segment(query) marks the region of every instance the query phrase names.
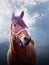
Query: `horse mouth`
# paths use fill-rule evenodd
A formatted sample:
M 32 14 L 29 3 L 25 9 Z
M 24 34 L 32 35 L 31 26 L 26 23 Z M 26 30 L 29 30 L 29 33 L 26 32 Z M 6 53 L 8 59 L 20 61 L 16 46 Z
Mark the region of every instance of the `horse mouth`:
M 26 38 L 26 37 L 22 40 L 18 38 L 14 39 L 17 41 L 15 42 L 19 44 L 17 45 L 24 46 L 29 45 L 29 44 L 31 40 L 31 38 Z

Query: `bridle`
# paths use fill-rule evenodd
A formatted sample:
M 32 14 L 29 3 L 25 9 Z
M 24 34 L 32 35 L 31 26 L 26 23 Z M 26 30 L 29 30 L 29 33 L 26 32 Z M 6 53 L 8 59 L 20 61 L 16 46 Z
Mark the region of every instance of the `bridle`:
M 27 31 L 27 28 L 20 30 L 19 32 L 15 33 L 11 30 L 10 31 L 14 36 L 15 34 L 16 39 L 20 33 L 24 31 Z
M 24 29 L 23 29 L 16 33 L 11 30 L 10 31 L 14 36 L 15 34 L 16 39 L 13 39 L 17 42 L 19 42 L 18 43 L 21 47 L 22 43 L 18 37 L 19 34 L 24 31 L 27 31 L 27 28 L 26 28 Z M 17 41 L 17 40 L 18 40 L 19 41 Z

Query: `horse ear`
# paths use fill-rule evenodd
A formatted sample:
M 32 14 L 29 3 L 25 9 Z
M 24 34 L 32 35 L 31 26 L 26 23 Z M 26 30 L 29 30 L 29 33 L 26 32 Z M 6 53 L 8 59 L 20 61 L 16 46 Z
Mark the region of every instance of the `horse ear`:
M 20 16 L 22 19 L 24 15 L 24 11 L 22 11 L 20 15 Z
M 12 20 L 15 16 L 15 13 L 13 11 L 12 16 Z

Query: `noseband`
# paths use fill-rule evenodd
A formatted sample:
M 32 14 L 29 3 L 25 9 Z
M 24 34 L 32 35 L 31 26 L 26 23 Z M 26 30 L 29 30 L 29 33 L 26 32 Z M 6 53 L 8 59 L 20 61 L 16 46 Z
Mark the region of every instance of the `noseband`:
M 15 34 L 16 39 L 14 39 L 17 43 L 18 41 L 18 43 L 21 47 L 22 43 L 18 37 L 19 34 L 24 31 L 27 31 L 27 28 L 26 28 L 24 29 L 23 29 L 16 33 L 11 30 L 10 31 L 14 36 Z
M 24 31 L 27 31 L 27 28 L 20 30 L 19 32 L 15 33 L 11 30 L 9 31 L 12 32 L 13 35 L 15 35 L 16 39 L 20 33 Z

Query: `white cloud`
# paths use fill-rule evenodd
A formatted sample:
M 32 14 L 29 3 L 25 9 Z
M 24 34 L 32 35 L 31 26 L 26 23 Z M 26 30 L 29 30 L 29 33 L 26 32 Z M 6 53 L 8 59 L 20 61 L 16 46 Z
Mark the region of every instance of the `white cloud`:
M 47 15 L 45 14 L 41 14 L 37 12 L 35 14 L 31 16 L 29 15 L 27 11 L 25 13 L 24 19 L 25 23 L 29 26 L 33 25 L 37 22 L 39 22 L 37 21 L 41 19 L 45 16 Z
M 6 0 L 8 1 L 4 0 L 1 0 L 0 3 L 0 14 L 4 15 L 2 16 L 6 15 L 10 17 L 11 15 L 11 13 L 13 10 L 14 12 L 14 7 L 16 11 L 17 10 L 19 10 L 19 8 L 17 8 L 16 4 L 20 6 L 21 9 L 24 8 L 22 9 L 26 8 L 27 10 L 26 6 L 30 6 L 31 4 L 32 8 L 35 4 L 36 6 L 38 1 L 38 3 L 43 3 L 49 1 L 47 0 L 25 0 L 27 1 L 23 0 Z M 9 1 L 15 4 L 12 5 L 10 2 L 9 4 Z M 13 6 L 13 9 L 12 8 L 11 6 Z M 23 5 L 22 3 L 23 1 Z M 21 6 L 21 4 L 22 4 L 22 5 Z
M 17 16 L 19 16 L 22 11 L 24 11 L 24 18 L 23 18 L 25 23 L 29 26 L 35 23 L 36 23 L 36 22 L 41 16 L 45 16 L 44 15 L 39 13 L 35 13 L 34 15 L 30 16 L 28 13 L 27 7 L 26 9 L 24 6 L 20 6 L 22 7 L 18 9 L 16 7 L 15 14 Z
M 23 0 L 11 0 L 11 2 L 15 4 L 15 3 L 19 5 L 23 3 L 24 6 L 24 4 L 27 5 L 33 5 L 31 6 L 37 5 L 37 1 L 39 3 L 44 3 L 48 1 L 49 1 L 49 0 L 25 0 L 27 1 Z
M 25 0 L 27 1 L 24 0 L 24 3 L 28 5 L 36 5 L 36 1 L 34 0 Z
M 4 0 L 0 0 L 0 30 L 3 29 L 4 20 L 5 15 L 6 16 L 11 17 L 12 11 L 16 11 L 15 12 L 16 15 L 20 15 L 21 11 L 24 10 L 24 18 L 23 19 L 25 23 L 29 26 L 35 24 L 37 20 L 43 16 L 44 16 L 44 15 L 37 12 L 35 12 L 32 16 L 28 14 L 27 6 L 30 6 L 28 7 L 32 6 L 33 7 L 37 5 L 37 1 L 39 3 L 43 3 L 49 1 L 47 0 L 25 0 L 27 1 L 23 0 L 6 0 L 8 1 Z M 8 33 L 7 33 L 4 31 L 0 31 L 4 33 L 2 34 L 5 35 L 5 39 L 8 38 Z M 20 6 L 21 7 L 17 7 L 16 4 Z M 12 4 L 10 3 L 9 2 L 9 1 L 13 3 Z M 8 28 L 6 24 L 6 26 L 4 28 L 7 27 Z M 7 32 L 8 29 L 7 29 L 6 29 Z M 2 38 L 4 41 L 3 37 Z M 13 6 L 13 7 L 12 8 L 12 6 Z M 32 13 L 33 13 L 33 12 L 32 11 Z M 6 21 L 5 20 L 5 22 L 6 22 Z M 0 35 L 1 35 L 1 34 L 0 33 Z
M 36 2 L 41 3 L 46 3 L 48 1 L 49 1 L 49 0 L 40 0 L 36 0 Z
M 18 16 L 20 15 L 22 11 L 24 11 L 24 15 L 23 19 L 27 26 L 30 26 L 36 23 L 37 20 L 43 16 L 45 15 L 43 14 L 41 14 L 37 12 L 34 12 L 36 13 L 31 16 L 28 14 L 28 10 L 24 7 L 22 6 L 21 8 L 17 9 L 16 8 L 15 15 Z
M 23 0 L 11 0 L 11 2 L 16 3 L 20 5 L 22 3 L 26 5 L 36 5 L 36 1 L 34 0 L 25 0 L 27 1 Z
M 27 5 L 32 5 L 33 6 L 34 3 L 36 3 L 36 1 L 38 1 L 38 0 L 31 0 L 29 1 L 29 0 L 27 0 L 25 1 L 25 0 L 20 0 L 18 1 L 18 0 L 11 0 L 11 2 L 16 3 L 17 4 L 20 5 L 21 3 L 24 2 L 24 5 L 21 5 L 20 8 L 15 7 L 15 4 L 14 7 L 15 7 L 15 13 L 16 13 L 16 15 L 20 15 L 21 11 L 24 10 L 24 18 L 23 18 L 26 24 L 29 26 L 30 25 L 34 24 L 39 18 L 40 17 L 40 14 L 39 13 L 36 13 L 33 16 L 31 16 L 28 14 L 28 11 L 27 8 L 25 6 L 27 6 Z M 0 29 L 2 29 L 2 26 L 4 23 L 3 23 L 4 22 L 4 19 L 3 18 L 5 17 L 5 14 L 6 16 L 11 17 L 12 11 L 14 11 L 14 9 L 12 9 L 12 8 L 8 7 L 10 5 L 12 6 L 13 5 L 8 2 L 6 0 L 3 0 L 0 2 L 0 15 L 2 16 L 0 17 L 1 19 L 0 19 Z M 39 1 L 40 3 L 42 0 Z M 44 1 L 44 0 L 43 1 Z
M 19 6 L 20 4 L 20 8 L 22 6 L 30 6 L 31 4 L 32 7 L 38 5 L 36 4 L 45 3 L 49 1 L 49 0 L 25 0 L 27 1 L 23 0 L 10 0 L 13 4 L 17 4 Z
M 8 15 L 9 17 L 10 13 L 10 10 L 6 4 L 7 3 L 2 3 L 0 6 L 0 14 L 4 15 Z
M 28 13 L 26 11 L 24 18 L 25 23 L 29 26 L 35 24 L 33 23 L 37 23 L 36 22 L 39 17 L 39 13 L 35 13 L 32 17 L 28 15 Z

